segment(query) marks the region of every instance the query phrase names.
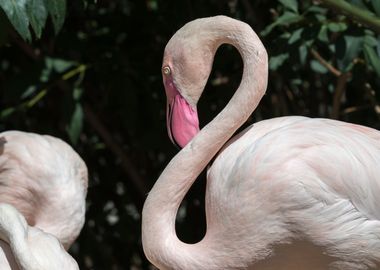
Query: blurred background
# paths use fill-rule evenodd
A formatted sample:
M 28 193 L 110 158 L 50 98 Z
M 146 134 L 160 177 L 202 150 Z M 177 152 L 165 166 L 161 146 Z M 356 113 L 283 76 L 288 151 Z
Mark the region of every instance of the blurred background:
M 191 0 L 178 1 L 170 0 L 78 0 L 42 0 L 16 1 L 5 0 L 0 3 L 0 130 L 20 130 L 56 136 L 70 143 L 86 162 L 90 173 L 86 222 L 79 238 L 70 251 L 82 269 L 154 269 L 144 257 L 140 237 L 141 210 L 147 194 L 162 170 L 178 150 L 171 144 L 167 136 L 165 121 L 165 108 L 166 100 L 161 77 L 161 60 L 166 43 L 175 32 L 188 21 L 201 17 L 223 14 L 249 23 L 262 39 L 270 56 L 270 75 L 267 93 L 247 124 L 264 119 L 287 115 L 334 118 L 380 129 L 380 0 L 299 1 L 295 0 Z M 223 108 L 239 85 L 243 67 L 239 54 L 232 46 L 223 45 L 217 52 L 212 73 L 199 105 L 201 126 L 205 125 Z M 205 174 L 201 174 L 182 204 L 177 217 L 177 232 L 182 240 L 191 243 L 199 241 L 205 232 L 204 211 Z

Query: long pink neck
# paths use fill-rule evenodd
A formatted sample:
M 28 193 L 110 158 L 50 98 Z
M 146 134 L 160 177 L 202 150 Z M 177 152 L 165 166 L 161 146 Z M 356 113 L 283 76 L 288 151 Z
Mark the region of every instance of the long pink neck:
M 242 56 L 244 65 L 244 69 L 241 84 L 227 106 L 206 126 L 198 133 L 188 145 L 174 157 L 162 173 L 152 189 L 145 203 L 142 215 L 142 240 L 145 253 L 150 260 L 161 269 L 211 269 L 218 269 L 223 264 L 216 259 L 218 252 L 212 248 L 217 240 L 212 238 L 210 232 L 206 231 L 206 237 L 197 244 L 186 244 L 179 240 L 175 231 L 175 222 L 177 211 L 182 200 L 197 177 L 215 155 L 234 133 L 247 119 L 257 106 L 265 92 L 267 84 L 267 56 L 265 48 L 257 36 L 247 24 L 222 16 L 202 20 L 206 21 L 201 30 L 205 36 L 213 37 L 212 42 L 208 41 L 206 45 L 216 49 L 223 43 L 227 43 L 236 47 Z

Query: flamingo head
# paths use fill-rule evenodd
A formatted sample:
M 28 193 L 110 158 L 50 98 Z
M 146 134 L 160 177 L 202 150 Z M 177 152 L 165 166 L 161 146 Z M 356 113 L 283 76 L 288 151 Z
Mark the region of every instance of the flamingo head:
M 197 103 L 203 91 L 208 79 L 212 66 L 213 58 L 216 48 L 212 48 L 207 44 L 211 44 L 210 37 L 199 37 L 199 27 L 197 31 L 197 20 L 187 24 L 177 32 L 175 34 L 168 43 L 165 50 L 162 68 L 163 80 L 167 98 L 167 128 L 169 137 L 173 143 L 182 148 L 199 132 L 199 123 L 197 111 Z

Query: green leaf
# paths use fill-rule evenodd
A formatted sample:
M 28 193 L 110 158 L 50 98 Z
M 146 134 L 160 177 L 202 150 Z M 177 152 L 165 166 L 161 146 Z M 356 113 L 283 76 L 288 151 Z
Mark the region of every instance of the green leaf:
M 303 16 L 297 14 L 292 12 L 286 12 L 275 21 L 280 25 L 288 25 L 299 21 L 304 18 L 303 17 Z
M 55 58 L 57 59 L 50 58 L 50 59 L 52 62 L 52 66 L 57 73 L 61 73 L 67 70 L 75 65 L 75 63 L 71 61 L 68 61 L 63 59 Z
M 306 14 L 309 13 L 310 15 L 306 16 L 310 19 L 314 17 L 315 17 L 317 21 L 322 23 L 326 21 L 326 17 L 327 9 L 316 5 L 312 5 L 308 8 L 307 8 L 305 12 Z
M 1 111 L 0 114 L 0 119 L 4 119 L 11 115 L 12 114 L 16 111 L 16 108 L 12 107 L 8 107 L 10 108 L 7 108 Z
M 378 45 L 378 41 L 374 36 L 370 35 L 365 35 L 364 40 L 365 44 L 369 45 L 371 47 L 376 47 Z
M 332 32 L 342 32 L 346 30 L 347 28 L 347 24 L 342 22 L 337 23 L 333 22 L 332 22 L 327 25 L 328 29 Z
M 323 14 L 315 14 L 315 18 L 319 21 L 317 22 L 325 22 L 326 20 L 326 16 Z
M 318 39 L 323 42 L 326 43 L 329 41 L 328 33 L 327 29 L 328 29 L 326 25 L 322 25 L 322 26 L 318 34 Z
M 281 39 L 289 39 L 291 36 L 292 35 L 288 32 L 285 32 L 279 36 Z
M 346 72 L 352 67 L 352 63 L 355 58 L 361 53 L 363 45 L 363 37 L 351 36 L 344 36 L 344 38 L 339 40 L 336 44 L 336 52 L 338 68 L 343 71 Z
M 380 59 L 375 50 L 371 47 L 366 44 L 364 44 L 364 47 L 363 47 L 366 60 L 367 61 L 369 62 L 379 77 L 380 75 Z
M 29 19 L 27 15 L 26 8 L 26 6 L 27 0 L 0 0 L 0 7 L 3 9 L 7 16 L 9 20 L 17 31 L 21 36 L 23 39 L 27 40 L 31 40 L 31 36 L 28 26 L 29 28 Z
M 307 10 L 307 12 L 318 13 L 322 14 L 326 14 L 327 13 L 327 9 L 316 5 L 311 5 Z
M 286 11 L 284 14 L 277 18 L 275 22 L 266 27 L 261 33 L 264 36 L 270 33 L 276 26 L 281 25 L 287 25 L 292 24 L 298 22 L 303 19 L 303 16 L 299 15 L 295 13 Z
M 364 29 L 364 31 L 365 35 L 374 36 L 375 36 L 375 32 L 373 30 L 369 29 Z
M 294 12 L 298 13 L 298 4 L 297 0 L 279 0 L 279 1 L 282 5 L 290 10 L 294 11 Z
M 73 91 L 73 98 L 75 101 L 79 101 L 83 93 L 83 89 L 78 87 L 75 87 Z
M 35 85 L 32 85 L 28 87 L 27 88 L 23 93 L 22 92 L 21 99 L 23 99 L 27 98 L 31 96 L 36 92 L 37 88 Z
M 297 78 L 292 80 L 291 79 L 291 84 L 294 85 L 302 85 L 302 80 Z
M 362 0 L 350 0 L 351 3 L 356 6 L 367 10 L 367 8 L 365 4 L 364 4 Z
M 67 126 L 66 130 L 70 139 L 73 144 L 76 144 L 82 131 L 83 123 L 83 110 L 81 105 L 79 102 L 75 104 L 75 107 L 68 126 Z
M 58 33 L 62 27 L 65 19 L 66 11 L 66 0 L 44 0 L 48 12 L 52 18 L 52 22 L 53 22 L 55 33 L 58 34 Z
M 269 63 L 269 68 L 272 70 L 277 70 L 285 61 L 285 60 L 289 58 L 289 54 L 287 53 L 283 53 L 285 54 L 282 54 L 274 56 L 271 57 Z
M 316 72 L 319 73 L 324 74 L 328 72 L 327 68 L 320 63 L 320 62 L 316 60 L 312 60 L 310 64 L 311 65 L 311 69 Z
M 46 11 L 44 0 L 29 0 L 26 6 L 26 8 L 30 21 L 30 23 L 38 39 L 39 38 L 41 37 L 42 31 L 45 25 L 47 17 L 47 9 Z
M 300 40 L 302 33 L 304 29 L 303 28 L 299 28 L 301 29 L 298 29 L 292 33 L 292 34 L 288 41 L 288 44 L 292 44 L 298 41 L 299 40 Z
M 150 10 L 157 11 L 158 9 L 158 1 L 156 0 L 148 0 L 147 3 L 147 5 Z
M 380 1 L 378 0 L 371 0 L 372 5 L 374 10 L 378 17 L 379 15 L 380 17 Z
M 308 47 L 305 45 L 303 45 L 299 47 L 299 56 L 301 65 L 305 65 L 308 53 Z
M 67 70 L 75 65 L 75 63 L 71 61 L 68 61 L 63 59 L 46 57 L 45 60 L 45 66 L 42 70 L 41 72 L 40 79 L 41 82 L 45 82 L 49 81 L 52 72 L 61 73 Z

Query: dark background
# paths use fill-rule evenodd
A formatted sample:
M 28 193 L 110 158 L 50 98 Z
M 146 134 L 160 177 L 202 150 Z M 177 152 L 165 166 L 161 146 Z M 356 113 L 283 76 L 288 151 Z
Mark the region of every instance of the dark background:
M 196 1 L 152 0 L 68 1 L 65 23 L 58 35 L 54 34 L 52 23 L 48 22 L 41 38 L 27 43 L 18 35 L 4 15 L 0 14 L 0 131 L 14 129 L 58 136 L 70 143 L 86 162 L 90 173 L 88 194 L 86 223 L 79 238 L 70 251 L 82 269 L 151 269 L 142 251 L 140 236 L 141 211 L 146 195 L 165 166 L 177 151 L 166 136 L 165 109 L 166 100 L 161 79 L 161 61 L 165 45 L 177 29 L 195 18 L 223 14 L 248 22 L 261 37 L 271 58 L 269 84 L 267 93 L 248 123 L 285 115 L 298 115 L 333 118 L 380 128 L 379 92 L 380 52 L 379 38 L 375 32 L 336 11 L 324 7 L 320 1 L 279 1 L 221 0 Z M 224 45 L 218 50 L 208 84 L 199 104 L 201 126 L 211 120 L 227 102 L 239 84 L 242 72 L 242 62 L 235 48 Z M 201 239 L 205 229 L 204 218 L 204 196 L 205 176 L 201 175 L 187 196 L 179 211 L 177 225 L 179 237 L 185 242 L 195 242 Z M 364 9 L 377 12 L 371 1 L 348 1 Z

